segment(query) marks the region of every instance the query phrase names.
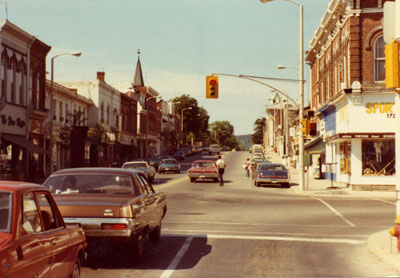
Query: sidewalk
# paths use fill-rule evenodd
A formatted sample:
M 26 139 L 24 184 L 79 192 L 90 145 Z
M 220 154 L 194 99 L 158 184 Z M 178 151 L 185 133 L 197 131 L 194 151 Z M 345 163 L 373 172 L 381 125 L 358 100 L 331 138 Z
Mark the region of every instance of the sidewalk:
M 346 186 L 345 184 L 323 179 L 314 179 L 310 173 L 305 173 L 304 191 L 300 191 L 299 186 L 299 170 L 289 167 L 291 183 L 291 189 L 294 193 L 307 196 L 329 196 L 346 197 L 381 198 L 390 199 L 390 202 L 395 202 L 396 198 L 396 192 L 378 191 L 354 191 Z M 383 261 L 389 263 L 393 269 L 400 273 L 400 254 L 397 250 L 397 238 L 390 236 L 388 230 L 392 227 L 388 225 L 387 229 L 372 235 L 368 239 L 366 243 L 369 250 Z M 274 163 L 283 163 L 282 159 L 274 152 L 266 152 L 265 155 L 267 160 Z M 395 224 L 393 218 L 393 227 Z

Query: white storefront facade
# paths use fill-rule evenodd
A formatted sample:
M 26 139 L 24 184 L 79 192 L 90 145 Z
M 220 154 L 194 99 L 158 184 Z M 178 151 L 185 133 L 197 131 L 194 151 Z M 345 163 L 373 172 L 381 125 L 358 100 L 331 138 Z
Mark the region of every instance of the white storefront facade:
M 341 182 L 346 183 L 354 189 L 381 190 L 393 190 L 395 183 L 395 133 L 395 117 L 400 115 L 395 115 L 395 110 L 394 92 L 364 92 L 360 94 L 346 94 L 334 103 L 320 110 L 325 122 L 325 131 L 324 135 L 325 151 L 326 178 Z M 361 87 L 356 86 L 361 92 Z

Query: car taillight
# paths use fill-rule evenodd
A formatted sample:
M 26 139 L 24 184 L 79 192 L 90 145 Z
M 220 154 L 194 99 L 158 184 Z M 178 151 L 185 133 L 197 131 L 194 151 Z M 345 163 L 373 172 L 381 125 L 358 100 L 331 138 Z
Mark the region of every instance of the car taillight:
M 127 225 L 125 224 L 120 224 L 106 223 L 102 223 L 101 225 L 101 229 L 104 230 L 125 230 L 127 229 Z

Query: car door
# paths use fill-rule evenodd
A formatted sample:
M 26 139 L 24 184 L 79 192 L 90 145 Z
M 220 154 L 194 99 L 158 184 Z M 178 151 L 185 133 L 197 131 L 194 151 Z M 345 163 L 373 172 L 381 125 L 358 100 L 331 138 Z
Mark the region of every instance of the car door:
M 14 243 L 16 251 L 16 256 L 15 261 L 10 271 L 10 277 L 43 277 L 45 278 L 50 277 L 51 260 L 51 241 L 43 232 L 40 214 L 37 205 L 34 194 L 33 192 L 28 192 L 22 195 L 22 207 L 19 213 L 21 213 L 20 231 L 21 235 Z
M 162 214 L 162 209 L 158 204 L 158 196 L 155 192 L 153 188 L 145 179 L 141 178 L 143 190 L 147 193 L 145 199 L 145 200 L 147 211 L 150 228 L 153 228 L 157 226 Z
M 38 192 L 36 195 L 38 201 L 42 219 L 42 226 L 43 232 L 51 241 L 51 268 L 50 272 L 52 277 L 70 277 L 77 253 L 77 245 L 74 245 L 70 240 L 71 236 L 67 228 L 65 227 L 55 203 L 51 197 L 49 192 Z

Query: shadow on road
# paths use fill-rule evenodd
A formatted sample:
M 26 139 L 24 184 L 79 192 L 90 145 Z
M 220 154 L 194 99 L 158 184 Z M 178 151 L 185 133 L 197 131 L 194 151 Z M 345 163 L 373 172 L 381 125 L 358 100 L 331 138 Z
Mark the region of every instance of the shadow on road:
M 109 247 L 105 255 L 93 257 L 88 259 L 84 266 L 93 269 L 91 270 L 110 269 L 132 269 L 143 270 L 147 269 L 160 270 L 167 270 L 169 266 L 185 242 L 187 238 L 180 236 L 162 236 L 159 243 L 154 243 L 149 240 L 145 240 L 145 249 L 141 257 L 136 257 L 133 252 L 134 248 L 133 246 L 125 244 L 114 245 Z M 202 258 L 210 253 L 212 249 L 211 245 L 207 244 L 207 236 L 202 237 L 195 237 L 190 244 L 190 246 L 185 255 L 175 269 L 189 269 L 194 267 Z

